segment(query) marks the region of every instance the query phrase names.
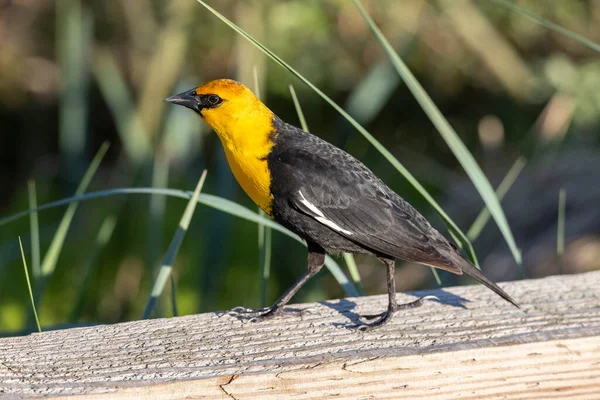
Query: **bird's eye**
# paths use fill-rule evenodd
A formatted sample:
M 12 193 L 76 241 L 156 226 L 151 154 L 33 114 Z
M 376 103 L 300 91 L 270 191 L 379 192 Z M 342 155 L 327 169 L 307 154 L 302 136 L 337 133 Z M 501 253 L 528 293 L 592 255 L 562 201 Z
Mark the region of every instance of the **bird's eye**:
M 209 95 L 207 99 L 210 105 L 214 105 L 213 106 L 218 104 L 221 102 L 221 98 L 218 95 L 212 94 L 210 95 Z

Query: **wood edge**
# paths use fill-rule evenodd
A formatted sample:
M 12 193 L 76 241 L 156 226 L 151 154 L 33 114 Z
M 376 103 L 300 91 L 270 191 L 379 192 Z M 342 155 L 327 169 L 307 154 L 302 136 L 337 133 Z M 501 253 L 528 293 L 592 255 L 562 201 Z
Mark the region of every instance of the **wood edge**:
M 600 392 L 600 336 L 589 336 L 573 339 L 562 339 L 543 342 L 518 344 L 415 355 L 388 357 L 378 357 L 348 361 L 321 362 L 314 365 L 304 365 L 293 371 L 224 376 L 120 388 L 106 393 L 63 396 L 53 396 L 52 399 L 71 400 L 137 399 L 166 400 L 181 398 L 206 399 L 265 399 L 292 396 L 296 398 L 335 398 L 358 395 L 373 395 L 377 398 L 393 393 L 404 396 L 420 393 L 426 398 L 499 398 L 560 398 L 595 399 Z M 405 393 L 410 386 L 416 386 L 410 393 Z M 580 377 L 572 376 L 574 371 Z

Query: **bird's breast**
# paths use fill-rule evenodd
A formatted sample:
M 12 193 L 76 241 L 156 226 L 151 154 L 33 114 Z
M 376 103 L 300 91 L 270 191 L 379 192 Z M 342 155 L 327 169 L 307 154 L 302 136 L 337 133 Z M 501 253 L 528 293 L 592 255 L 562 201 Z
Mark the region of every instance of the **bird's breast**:
M 233 174 L 240 185 L 249 197 L 264 211 L 271 216 L 271 206 L 273 197 L 270 191 L 271 177 L 267 162 L 266 157 L 255 153 L 242 151 L 235 149 L 225 148 L 226 156 Z

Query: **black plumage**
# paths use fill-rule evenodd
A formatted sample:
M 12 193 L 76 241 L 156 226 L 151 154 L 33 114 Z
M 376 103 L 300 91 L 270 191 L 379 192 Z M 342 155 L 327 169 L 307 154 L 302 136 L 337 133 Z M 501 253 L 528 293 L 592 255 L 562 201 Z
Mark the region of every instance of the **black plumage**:
M 276 220 L 306 239 L 314 242 L 329 251 L 343 251 L 393 257 L 418 262 L 433 262 L 439 267 L 454 272 L 459 272 L 458 268 L 443 258 L 440 252 L 441 248 L 453 249 L 450 243 L 440 234 L 409 204 L 387 186 L 362 163 L 344 151 L 313 135 L 277 119 L 275 123 L 277 135 L 267 161 L 271 172 L 271 190 L 273 197 L 272 213 Z M 350 234 L 343 234 L 315 220 L 316 214 L 302 204 L 300 194 L 328 218 Z
M 272 212 L 274 219 L 308 241 L 310 253 L 321 254 L 328 252 L 348 252 L 374 255 L 388 265 L 388 285 L 390 300 L 388 311 L 380 315 L 380 321 L 362 326 L 367 328 L 384 324 L 399 306 L 395 302 L 393 278 L 393 262 L 398 258 L 439 268 L 458 274 L 465 272 L 516 306 L 516 302 L 500 288 L 488 279 L 459 253 L 458 249 L 441 234 L 416 210 L 386 185 L 362 163 L 346 152 L 315 136 L 286 123 L 275 116 L 273 123 L 275 129 L 271 138 L 274 144 L 267 158 L 269 170 L 271 174 Z M 309 275 L 302 283 L 313 275 L 309 261 Z M 285 302 L 298 290 L 299 286 L 289 294 Z M 262 315 L 254 313 L 255 320 Z M 267 315 L 274 311 L 269 307 Z M 312 269 L 320 269 L 320 264 Z

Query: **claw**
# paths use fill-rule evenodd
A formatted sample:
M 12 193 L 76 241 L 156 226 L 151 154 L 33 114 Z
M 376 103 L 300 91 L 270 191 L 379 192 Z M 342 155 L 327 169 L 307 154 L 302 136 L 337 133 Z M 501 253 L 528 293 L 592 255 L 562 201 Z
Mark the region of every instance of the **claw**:
M 241 317 L 248 316 L 246 317 L 258 316 L 262 314 L 270 313 L 271 309 L 269 308 L 265 308 L 255 309 L 238 306 L 232 309 L 228 312 L 228 315 L 236 317 Z
M 230 310 L 227 315 L 249 322 L 258 322 L 269 318 L 279 313 L 281 309 L 277 307 L 272 307 L 256 309 L 242 307 L 238 306 Z
M 356 329 L 363 332 L 385 325 L 392 317 L 395 312 L 402 309 L 415 308 L 419 307 L 423 304 L 425 300 L 439 300 L 439 298 L 435 296 L 431 295 L 426 295 L 414 301 L 409 303 L 392 306 L 393 308 L 385 312 L 379 314 L 367 315 L 360 316 L 359 318 L 369 320 L 378 319 L 372 322 L 371 322 L 348 326 L 348 328 L 352 329 Z
M 237 306 L 230 310 L 230 312 L 237 314 L 235 315 L 244 314 L 257 314 L 270 311 L 269 310 L 269 308 L 262 308 L 256 309 L 248 308 L 240 306 Z
M 361 315 L 360 318 L 362 319 L 371 320 L 379 318 L 380 318 L 386 313 L 379 313 L 379 314 Z
M 415 308 L 419 307 L 423 304 L 425 300 L 430 300 L 434 299 L 440 301 L 439 298 L 433 295 L 426 295 L 412 302 L 398 305 L 396 306 L 396 310 L 411 308 Z
M 363 323 L 355 325 L 352 325 L 347 328 L 351 329 L 355 329 L 362 332 L 365 332 L 387 324 L 391 318 L 393 314 L 384 313 L 385 315 L 379 319 L 373 322 L 367 323 Z

